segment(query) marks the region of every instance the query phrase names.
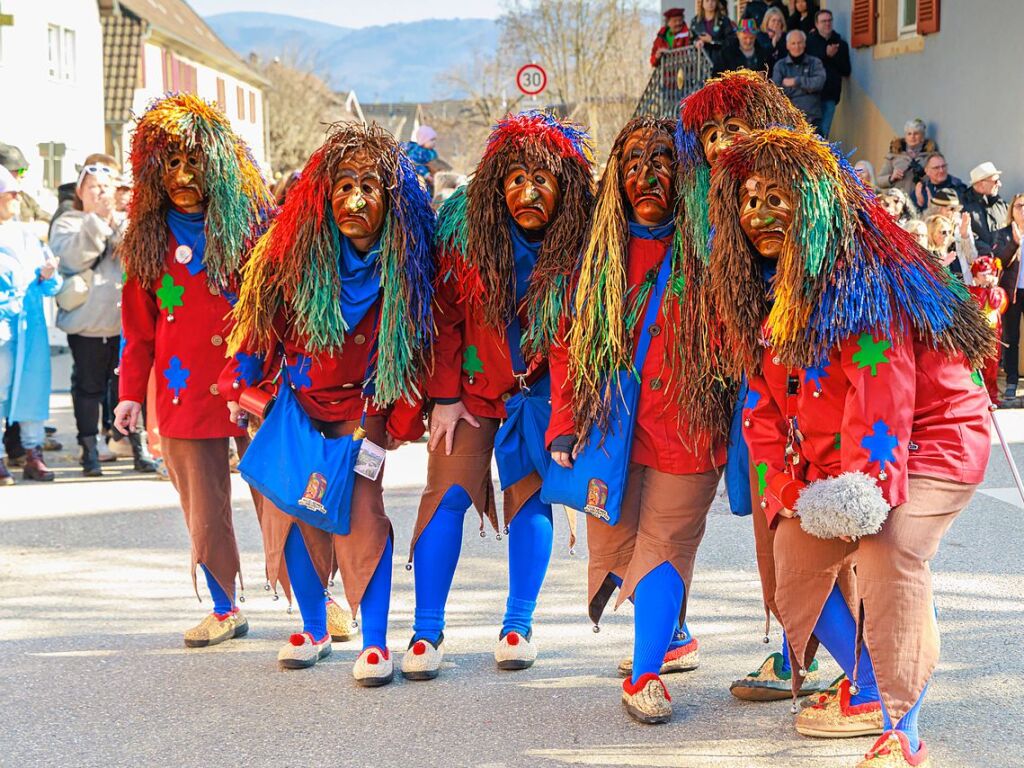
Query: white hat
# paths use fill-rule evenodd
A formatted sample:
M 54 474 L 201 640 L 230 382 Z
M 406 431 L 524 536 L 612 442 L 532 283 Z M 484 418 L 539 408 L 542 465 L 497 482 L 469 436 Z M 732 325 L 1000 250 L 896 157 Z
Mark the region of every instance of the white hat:
M 992 162 L 983 162 L 970 171 L 970 180 L 972 185 L 979 182 L 990 178 L 994 176 L 999 176 L 1002 172 L 996 168 Z
M 12 192 L 21 192 L 21 187 L 18 181 L 5 166 L 0 165 L 0 194 Z

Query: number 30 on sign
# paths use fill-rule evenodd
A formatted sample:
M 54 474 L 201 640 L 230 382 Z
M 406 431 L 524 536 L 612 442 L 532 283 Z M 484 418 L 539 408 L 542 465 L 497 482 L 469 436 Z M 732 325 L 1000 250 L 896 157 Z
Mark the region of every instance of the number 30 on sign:
M 534 64 L 527 64 L 519 69 L 516 76 L 517 86 L 522 93 L 528 96 L 535 96 L 544 91 L 547 85 L 547 75 L 544 69 L 540 65 Z

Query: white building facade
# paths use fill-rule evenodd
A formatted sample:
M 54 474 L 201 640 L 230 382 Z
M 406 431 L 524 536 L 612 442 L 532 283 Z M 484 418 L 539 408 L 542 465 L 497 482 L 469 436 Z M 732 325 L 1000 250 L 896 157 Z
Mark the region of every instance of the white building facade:
M 56 207 L 56 188 L 62 183 L 77 180 L 77 166 L 91 153 L 104 151 L 103 47 L 100 17 L 96 3 L 90 0 L 0 0 L 0 136 L 0 141 L 18 147 L 26 157 L 30 168 L 22 181 L 27 191 L 48 211 Z

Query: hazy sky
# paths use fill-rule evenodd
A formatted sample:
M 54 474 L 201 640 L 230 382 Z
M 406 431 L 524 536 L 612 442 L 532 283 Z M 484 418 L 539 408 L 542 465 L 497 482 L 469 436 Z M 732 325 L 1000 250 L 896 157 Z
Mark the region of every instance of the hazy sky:
M 393 0 L 286 0 L 189 0 L 194 9 L 202 16 L 231 11 L 253 11 L 277 13 L 308 18 L 346 27 L 362 27 L 399 22 L 406 22 L 429 18 L 495 18 L 500 15 L 500 0 Z

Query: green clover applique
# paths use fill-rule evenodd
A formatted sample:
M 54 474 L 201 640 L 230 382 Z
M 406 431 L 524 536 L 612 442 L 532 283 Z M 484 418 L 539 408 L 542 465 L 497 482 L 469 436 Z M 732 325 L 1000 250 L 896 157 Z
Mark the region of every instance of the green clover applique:
M 471 381 L 476 374 L 483 372 L 484 366 L 482 361 L 479 356 L 478 351 L 476 346 L 471 345 L 464 350 L 463 361 L 463 369 L 469 376 Z
M 183 295 L 186 288 L 182 285 L 175 285 L 173 277 L 169 274 L 165 274 L 156 293 L 160 309 L 165 310 L 172 315 L 175 308 L 183 306 Z
M 760 462 L 755 467 L 758 477 L 758 495 L 763 496 L 767 487 L 766 475 L 768 470 L 768 466 L 766 462 Z
M 877 367 L 882 364 L 887 364 L 891 362 L 884 353 L 892 347 L 891 341 L 884 339 L 875 340 L 871 334 L 865 333 L 860 336 L 858 340 L 859 351 L 853 355 L 852 360 L 857 363 L 858 369 L 870 367 L 870 375 L 874 377 L 878 374 Z

